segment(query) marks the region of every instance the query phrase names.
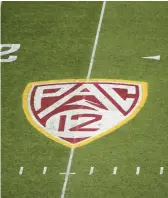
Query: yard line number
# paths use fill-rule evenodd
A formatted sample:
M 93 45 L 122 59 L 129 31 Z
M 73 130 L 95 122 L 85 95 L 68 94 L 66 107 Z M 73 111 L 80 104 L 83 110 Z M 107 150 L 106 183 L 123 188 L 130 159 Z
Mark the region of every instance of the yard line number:
M 7 57 L 8 54 L 11 54 L 19 50 L 20 46 L 20 44 L 0 44 L 0 62 L 11 62 L 16 61 L 17 57 L 16 55 L 10 55 Z M 5 49 L 3 52 L 2 49 L 4 48 L 8 48 L 9 49 Z M 3 57 L 5 58 L 2 58 Z

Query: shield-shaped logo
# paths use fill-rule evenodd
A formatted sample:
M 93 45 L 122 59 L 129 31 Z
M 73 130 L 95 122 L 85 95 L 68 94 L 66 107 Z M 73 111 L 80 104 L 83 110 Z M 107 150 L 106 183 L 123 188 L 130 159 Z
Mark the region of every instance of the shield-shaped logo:
M 124 124 L 135 116 L 145 103 L 147 96 L 147 83 L 143 82 L 116 80 L 101 80 L 97 79 L 91 80 L 86 80 L 71 80 L 49 81 L 37 82 L 29 83 L 25 89 L 23 96 L 23 108 L 27 118 L 32 125 L 39 131 L 53 140 L 71 148 L 79 147 L 105 135 L 112 132 Z

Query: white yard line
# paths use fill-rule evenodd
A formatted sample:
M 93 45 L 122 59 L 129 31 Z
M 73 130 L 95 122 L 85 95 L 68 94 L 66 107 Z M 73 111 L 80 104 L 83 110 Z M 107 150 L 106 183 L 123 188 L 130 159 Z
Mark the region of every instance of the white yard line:
M 97 30 L 94 44 L 91 57 L 90 61 L 89 68 L 87 76 L 87 79 L 90 79 L 91 74 L 93 66 L 94 60 L 94 58 L 98 42 L 99 36 L 100 31 L 103 19 L 106 3 L 106 1 L 104 1 L 102 7 L 99 21 Z M 61 197 L 62 198 L 66 197 L 65 196 L 66 188 L 68 181 L 69 176 L 72 163 L 73 156 L 74 152 L 74 148 L 72 148 L 70 152 L 69 160 L 68 162 L 65 178 L 62 190 Z
M 98 42 L 99 37 L 99 33 L 100 33 L 102 23 L 105 9 L 106 3 L 106 1 L 103 2 L 103 3 L 100 17 L 97 30 L 94 44 L 91 57 L 90 62 L 89 68 L 87 76 L 87 79 L 90 79 L 91 74 L 93 66 L 94 60 L 95 55 Z
M 19 174 L 20 175 L 22 175 L 24 167 L 20 167 Z
M 64 198 L 66 190 L 66 188 L 68 180 L 71 167 L 73 157 L 74 149 L 73 147 L 70 152 L 70 155 L 68 163 L 66 172 L 65 177 L 65 178 L 62 190 L 61 197 L 62 198 Z

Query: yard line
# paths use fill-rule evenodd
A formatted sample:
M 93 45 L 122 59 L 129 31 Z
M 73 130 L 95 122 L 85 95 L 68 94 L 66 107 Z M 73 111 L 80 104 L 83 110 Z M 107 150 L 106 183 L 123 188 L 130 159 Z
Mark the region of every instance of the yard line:
M 43 174 L 46 174 L 47 168 L 48 167 L 44 167 L 43 172 Z
M 114 175 L 116 175 L 117 171 L 117 167 L 114 167 L 113 174 Z
M 99 35 L 103 19 L 106 3 L 106 1 L 104 1 L 102 5 L 102 7 L 99 21 L 97 30 L 94 44 L 91 57 L 90 61 L 89 68 L 87 76 L 87 79 L 90 79 L 91 73 L 93 66 L 94 58 L 96 50 L 99 37 Z M 69 159 L 66 172 L 65 178 L 62 190 L 61 197 L 62 198 L 64 198 L 66 190 L 66 188 L 68 180 L 71 167 L 74 151 L 74 148 L 71 148 Z
M 136 175 L 139 175 L 140 173 L 140 167 L 137 167 L 136 171 Z
M 106 3 L 106 1 L 103 2 L 103 3 L 100 17 L 97 30 L 94 44 L 91 57 L 90 62 L 89 68 L 88 72 L 87 79 L 90 79 L 91 74 L 93 66 L 94 59 L 95 55 L 98 42 L 99 37 L 99 33 L 100 33 L 102 23 L 105 9 Z
M 90 170 L 89 175 L 92 175 L 94 171 L 94 167 L 91 167 Z
M 20 175 L 22 175 L 24 167 L 20 167 L 19 174 Z
M 70 152 L 70 155 L 67 168 L 65 176 L 65 178 L 62 190 L 61 198 L 64 198 L 67 184 L 70 171 L 73 157 L 74 152 L 74 148 L 72 148 Z
M 160 167 L 160 175 L 162 175 L 164 170 L 164 167 Z

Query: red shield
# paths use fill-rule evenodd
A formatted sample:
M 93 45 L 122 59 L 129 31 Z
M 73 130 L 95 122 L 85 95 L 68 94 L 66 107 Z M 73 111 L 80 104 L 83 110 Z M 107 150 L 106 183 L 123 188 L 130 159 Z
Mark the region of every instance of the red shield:
M 50 138 L 69 147 L 77 147 L 88 143 L 115 130 L 124 124 L 136 115 L 136 114 L 144 104 L 147 96 L 147 84 L 143 82 L 139 82 L 118 80 L 99 80 L 98 79 L 89 81 L 83 80 L 73 80 L 51 81 L 29 83 L 26 88 L 23 95 L 23 107 L 26 115 L 30 123 L 39 131 Z

